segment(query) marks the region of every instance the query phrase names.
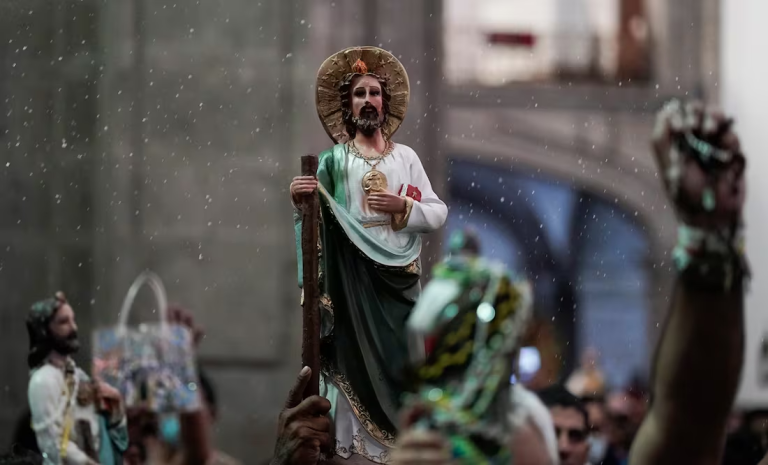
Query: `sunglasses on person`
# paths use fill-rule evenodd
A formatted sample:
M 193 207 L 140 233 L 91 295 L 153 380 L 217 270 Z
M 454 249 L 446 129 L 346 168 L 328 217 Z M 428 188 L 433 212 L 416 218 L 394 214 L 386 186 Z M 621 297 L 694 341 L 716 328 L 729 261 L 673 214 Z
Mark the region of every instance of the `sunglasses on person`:
M 560 438 L 562 434 L 565 434 L 569 442 L 575 444 L 582 443 L 587 440 L 588 435 L 586 431 L 582 429 L 564 429 L 557 427 L 555 429 L 557 439 Z

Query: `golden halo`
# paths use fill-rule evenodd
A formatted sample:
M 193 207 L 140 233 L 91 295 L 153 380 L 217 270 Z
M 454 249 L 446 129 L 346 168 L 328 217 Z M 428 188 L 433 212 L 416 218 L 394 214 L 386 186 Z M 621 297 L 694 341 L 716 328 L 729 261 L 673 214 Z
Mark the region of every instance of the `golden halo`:
M 349 48 L 338 52 L 326 59 L 318 71 L 316 83 L 316 103 L 318 115 L 328 135 L 337 143 L 346 143 L 349 139 L 343 121 L 339 85 L 344 76 L 353 72 L 353 67 L 358 60 L 362 60 L 368 68 L 368 72 L 376 75 L 386 80 L 389 93 L 391 97 L 389 104 L 389 113 L 382 131 L 385 138 L 390 139 L 400 126 L 405 116 L 409 102 L 410 88 L 408 77 L 404 68 L 398 59 L 389 52 L 377 47 L 366 46 Z

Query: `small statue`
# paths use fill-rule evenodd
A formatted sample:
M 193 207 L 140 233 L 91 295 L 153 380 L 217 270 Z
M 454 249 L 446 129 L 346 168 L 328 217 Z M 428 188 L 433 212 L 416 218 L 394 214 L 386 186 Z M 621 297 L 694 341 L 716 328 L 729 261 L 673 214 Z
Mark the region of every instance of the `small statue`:
M 440 431 L 450 442 L 454 463 L 469 464 L 510 464 L 509 439 L 515 426 L 510 419 L 512 409 L 510 380 L 513 373 L 513 360 L 531 312 L 531 292 L 528 282 L 514 278 L 503 266 L 489 263 L 467 251 L 477 250 L 476 243 L 454 236 L 452 243 L 455 247 L 450 256 L 433 270 L 434 278 L 426 287 L 408 322 L 411 347 L 411 358 L 417 387 L 406 403 L 421 406 L 426 413 L 416 424 L 420 428 Z
M 32 306 L 26 322 L 30 340 L 28 362 L 31 372 L 28 393 L 33 428 L 46 465 L 85 464 L 117 465 L 122 463 L 122 454 L 127 448 L 127 434 L 126 421 L 119 392 L 105 384 L 92 381 L 85 372 L 78 367 L 70 356 L 78 351 L 80 346 L 74 312 L 63 293 L 58 292 L 55 297 L 38 302 Z

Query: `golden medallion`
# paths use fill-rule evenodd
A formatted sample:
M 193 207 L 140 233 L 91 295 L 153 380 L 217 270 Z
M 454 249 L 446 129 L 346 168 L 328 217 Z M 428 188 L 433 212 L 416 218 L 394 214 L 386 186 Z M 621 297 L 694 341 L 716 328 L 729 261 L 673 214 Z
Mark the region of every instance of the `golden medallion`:
M 367 194 L 386 191 L 388 187 L 387 179 L 384 173 L 374 168 L 373 168 L 364 175 L 362 179 L 362 187 L 365 193 Z

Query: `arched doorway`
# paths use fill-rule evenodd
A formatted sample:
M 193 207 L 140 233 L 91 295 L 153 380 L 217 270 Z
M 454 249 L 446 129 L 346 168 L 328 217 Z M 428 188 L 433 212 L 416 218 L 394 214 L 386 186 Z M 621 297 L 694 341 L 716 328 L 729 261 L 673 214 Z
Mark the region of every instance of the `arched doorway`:
M 536 324 L 555 335 L 540 340 L 549 345 L 540 351 L 554 360 L 543 360 L 553 378 L 569 374 L 582 349 L 593 346 L 601 351 L 609 382 L 620 386 L 638 371 L 645 371 L 649 351 L 648 322 L 651 303 L 648 294 L 653 277 L 649 267 L 652 245 L 647 232 L 636 216 L 623 208 L 575 185 L 539 171 L 522 168 L 504 169 L 457 155 L 448 164 L 448 179 L 450 206 L 447 233 L 466 227 L 474 228 L 480 237 L 484 256 L 500 261 L 531 280 L 534 287 Z

